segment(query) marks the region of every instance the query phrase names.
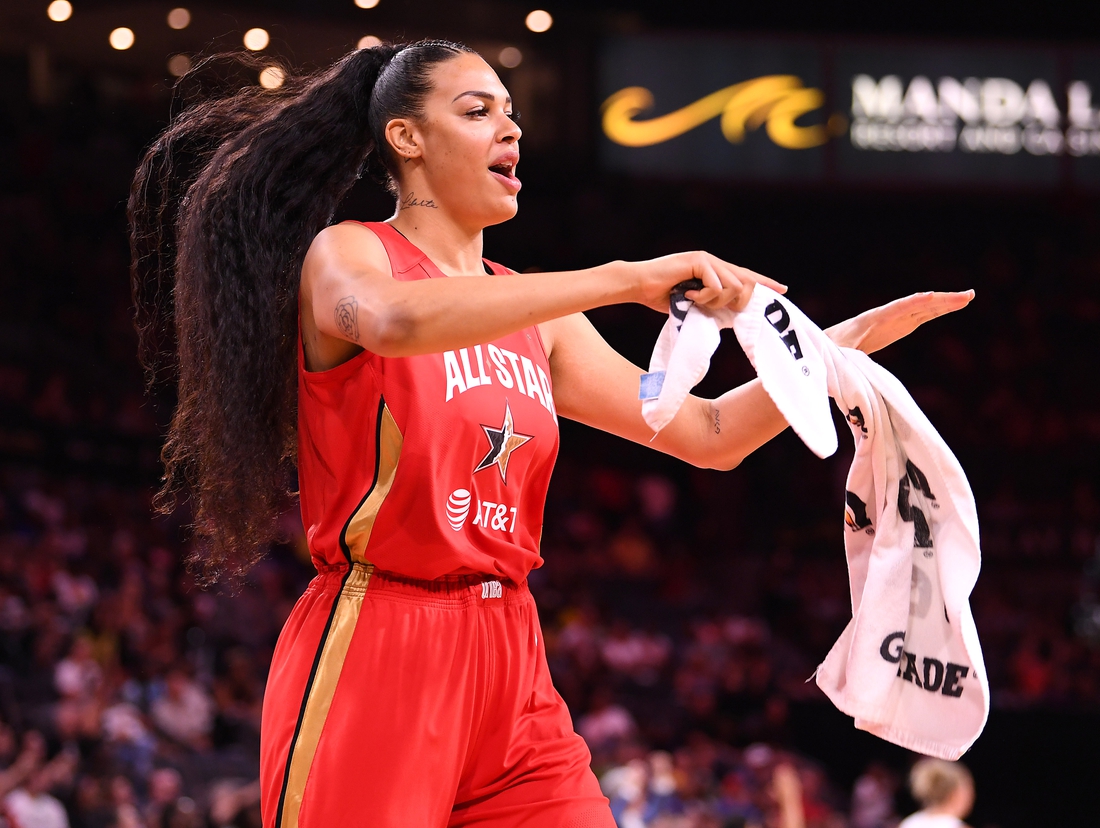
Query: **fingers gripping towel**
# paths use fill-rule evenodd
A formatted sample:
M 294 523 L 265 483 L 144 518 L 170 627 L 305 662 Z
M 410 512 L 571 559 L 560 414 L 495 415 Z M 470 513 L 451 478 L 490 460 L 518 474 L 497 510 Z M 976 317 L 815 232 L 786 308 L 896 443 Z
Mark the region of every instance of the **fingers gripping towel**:
M 821 457 L 832 453 L 837 444 L 826 397 L 831 395 L 847 419 L 856 445 L 845 493 L 845 541 L 854 617 L 816 672 L 817 683 L 840 710 L 854 717 L 856 726 L 909 749 L 950 760 L 960 758 L 982 731 L 988 714 L 989 692 L 982 654 L 968 600 L 981 565 L 974 495 L 956 458 L 898 380 L 860 351 L 838 347 L 787 299 L 758 284 L 747 308 L 733 316 L 732 328 L 775 404 L 810 448 Z M 679 347 L 704 350 L 704 340 L 688 327 L 689 309 L 679 339 L 672 342 L 672 354 L 661 357 L 669 383 Z M 717 337 L 718 322 L 703 315 Z
M 680 291 L 674 291 L 670 297 L 670 314 L 660 334 L 651 357 L 649 372 L 642 376 L 639 397 L 642 401 L 643 418 L 656 434 L 669 424 L 682 405 L 690 391 L 705 375 L 709 367 L 711 357 L 720 342 L 720 329 L 732 327 L 734 313 L 724 309 L 713 311 L 698 307 Z
M 815 342 L 802 343 L 792 331 L 810 322 L 794 305 L 773 299 L 764 303 L 763 313 L 734 313 L 726 309 L 712 310 L 699 307 L 679 293 L 673 293 L 670 302 L 670 312 L 651 357 L 649 372 L 642 377 L 640 394 L 643 417 L 651 428 L 658 433 L 672 420 L 691 390 L 705 376 L 710 360 L 720 341 L 720 329 L 739 326 L 738 338 L 761 378 L 766 389 L 795 431 L 819 457 L 829 456 L 837 450 L 837 438 L 830 414 L 823 358 Z M 761 336 L 760 325 L 772 329 L 775 336 Z

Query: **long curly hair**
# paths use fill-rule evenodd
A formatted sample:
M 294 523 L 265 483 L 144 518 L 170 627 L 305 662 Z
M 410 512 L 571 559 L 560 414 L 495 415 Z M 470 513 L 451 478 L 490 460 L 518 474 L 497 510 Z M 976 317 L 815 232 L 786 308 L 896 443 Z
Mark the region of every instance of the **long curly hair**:
M 288 503 L 296 459 L 298 300 L 301 265 L 311 241 L 331 220 L 338 205 L 364 171 L 396 191 L 396 159 L 384 137 L 385 123 L 396 117 L 421 118 L 433 67 L 471 49 L 460 44 L 433 40 L 356 50 L 320 72 L 289 77 L 273 91 L 251 84 L 226 94 L 198 93 L 199 100 L 187 102 L 188 89 L 202 85 L 197 79 L 227 66 L 259 70 L 257 59 L 245 55 L 217 56 L 197 65 L 175 88 L 186 104 L 145 153 L 132 184 L 129 201 L 132 289 L 141 358 L 151 385 L 163 380 L 175 381 L 177 402 L 162 451 L 165 477 L 155 502 L 160 511 L 172 511 L 182 494 L 190 498 L 197 544 L 189 562 L 206 583 L 242 575 L 277 537 L 277 516 Z

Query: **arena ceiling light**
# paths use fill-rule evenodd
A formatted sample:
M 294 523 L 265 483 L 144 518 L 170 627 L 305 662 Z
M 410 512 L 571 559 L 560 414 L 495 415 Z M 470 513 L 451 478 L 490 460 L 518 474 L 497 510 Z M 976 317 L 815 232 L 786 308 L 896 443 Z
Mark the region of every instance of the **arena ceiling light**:
M 499 61 L 503 67 L 511 69 L 516 67 L 522 62 L 523 56 L 521 51 L 517 47 L 508 46 L 501 50 L 498 56 Z
M 191 12 L 186 8 L 178 7 L 172 9 L 167 16 L 167 22 L 170 28 L 177 30 L 185 29 L 191 23 Z
M 118 27 L 111 31 L 109 38 L 109 42 L 112 48 L 119 50 L 126 50 L 132 47 L 135 41 L 134 31 L 127 27 Z
M 357 46 L 358 49 L 362 49 L 373 48 L 381 45 L 382 41 L 381 39 L 373 35 L 366 35 L 359 39 Z
M 379 0 L 354 0 L 355 4 L 358 8 L 366 9 L 370 9 L 375 7 L 379 4 Z
M 177 54 L 168 59 L 167 67 L 170 74 L 175 77 L 179 77 L 183 75 L 192 68 L 192 62 L 189 56 L 182 54 Z
M 49 5 L 47 9 L 47 15 L 51 21 L 62 22 L 68 20 L 72 14 L 72 4 L 67 0 L 54 0 Z
M 282 86 L 285 80 L 285 72 L 278 66 L 272 65 L 264 68 L 259 75 L 259 84 L 266 89 L 276 89 Z
M 266 48 L 270 41 L 269 34 L 265 29 L 256 27 L 245 32 L 243 39 L 244 46 L 251 51 L 260 51 Z
M 539 9 L 530 12 L 526 18 L 526 26 L 531 32 L 541 33 L 550 29 L 553 24 L 553 19 L 549 12 Z

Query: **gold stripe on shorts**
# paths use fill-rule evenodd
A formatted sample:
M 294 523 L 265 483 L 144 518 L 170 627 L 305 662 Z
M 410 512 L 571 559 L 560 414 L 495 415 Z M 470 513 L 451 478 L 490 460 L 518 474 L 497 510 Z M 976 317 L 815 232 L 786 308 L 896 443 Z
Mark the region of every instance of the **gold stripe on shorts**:
M 327 717 L 362 606 L 364 595 L 374 569 L 371 565 L 354 564 L 349 572 L 337 597 L 320 652 L 308 684 L 297 730 L 289 753 L 277 820 L 277 828 L 297 828 L 304 791 L 323 727 Z

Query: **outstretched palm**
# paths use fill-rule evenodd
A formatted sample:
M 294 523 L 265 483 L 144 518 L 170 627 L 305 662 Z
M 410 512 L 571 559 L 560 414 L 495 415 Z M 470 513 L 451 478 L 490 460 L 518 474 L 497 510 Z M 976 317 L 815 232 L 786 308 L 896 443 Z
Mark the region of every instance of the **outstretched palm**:
M 908 335 L 926 322 L 943 315 L 962 309 L 974 298 L 974 290 L 960 292 L 928 292 L 913 294 L 867 311 L 829 328 L 826 332 L 838 345 L 860 349 L 866 353 L 872 353 Z

